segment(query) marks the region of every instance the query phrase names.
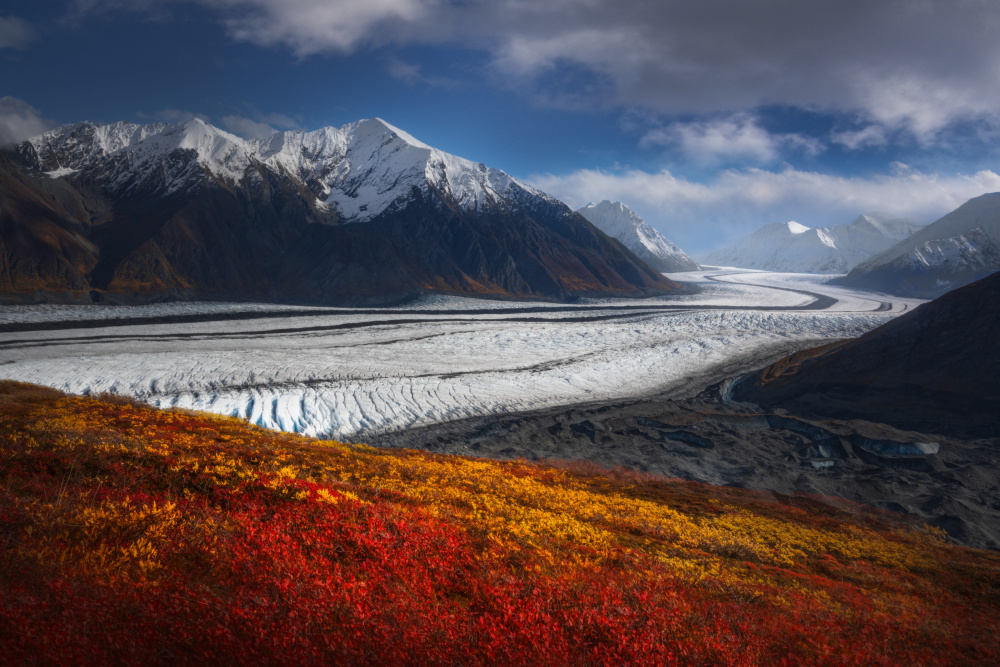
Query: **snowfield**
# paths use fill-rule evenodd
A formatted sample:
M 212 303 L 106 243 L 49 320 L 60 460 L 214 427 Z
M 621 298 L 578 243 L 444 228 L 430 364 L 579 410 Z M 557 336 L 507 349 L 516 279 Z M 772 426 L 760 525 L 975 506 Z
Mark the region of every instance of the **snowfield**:
M 243 417 L 265 427 L 351 440 L 389 431 L 472 416 L 495 415 L 584 402 L 616 400 L 662 392 L 692 391 L 800 348 L 828 340 L 858 336 L 923 302 L 824 285 L 830 276 L 764 273 L 733 268 L 673 275 L 702 289 L 698 294 L 639 300 L 589 300 L 573 305 L 486 301 L 434 295 L 414 304 L 377 310 L 287 307 L 262 304 L 169 304 L 135 307 L 79 306 L 7 307 L 0 309 L 0 377 L 47 385 L 73 393 L 113 392 L 136 397 L 157 406 L 175 406 Z

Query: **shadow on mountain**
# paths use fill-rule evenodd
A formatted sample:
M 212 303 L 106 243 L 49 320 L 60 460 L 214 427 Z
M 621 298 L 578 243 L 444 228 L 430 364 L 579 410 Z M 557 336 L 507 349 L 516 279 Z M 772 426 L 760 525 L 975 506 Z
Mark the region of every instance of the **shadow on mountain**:
M 750 401 L 765 407 L 781 407 L 793 413 L 814 418 L 861 419 L 889 424 L 903 429 L 963 437 L 997 437 L 1000 433 L 1000 272 L 936 299 L 852 341 L 799 352 L 742 379 L 732 393 L 736 401 Z

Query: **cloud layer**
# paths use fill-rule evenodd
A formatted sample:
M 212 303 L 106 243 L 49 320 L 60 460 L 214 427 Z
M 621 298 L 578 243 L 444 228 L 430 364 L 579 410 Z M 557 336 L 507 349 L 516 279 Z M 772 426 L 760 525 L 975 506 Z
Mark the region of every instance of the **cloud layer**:
M 645 0 L 497 0 L 485 3 L 456 0 L 173 0 L 200 4 L 212 10 L 234 39 L 289 49 L 301 57 L 327 52 L 348 52 L 368 46 L 422 43 L 452 44 L 489 53 L 495 71 L 513 86 L 529 87 L 559 67 L 579 67 L 592 76 L 590 106 L 639 106 L 670 114 L 732 113 L 768 105 L 786 105 L 854 114 L 859 125 L 843 136 L 845 146 L 871 144 L 883 128 L 905 131 L 925 144 L 951 123 L 973 119 L 995 121 L 1000 110 L 1000 7 L 987 0 L 878 0 L 771 0 L 762 3 L 739 0 L 649 2 Z M 110 6 L 147 10 L 165 5 L 144 0 L 115 0 Z M 580 90 L 544 90 L 548 99 L 566 99 Z M 81 11 L 98 7 L 92 0 L 77 0 Z
M 707 183 L 694 182 L 665 171 L 654 173 L 632 170 L 617 172 L 583 169 L 565 176 L 537 175 L 530 179 L 535 186 L 561 199 L 575 209 L 589 202 L 605 199 L 623 201 L 688 252 L 696 252 L 723 245 L 752 232 L 768 222 L 795 220 L 812 227 L 842 224 L 865 212 L 874 211 L 930 222 L 975 196 L 1000 190 L 1000 175 L 992 171 L 981 171 L 976 174 L 947 176 L 926 174 L 896 163 L 890 173 L 867 178 L 838 176 L 793 169 L 771 171 L 760 169 L 726 170 Z

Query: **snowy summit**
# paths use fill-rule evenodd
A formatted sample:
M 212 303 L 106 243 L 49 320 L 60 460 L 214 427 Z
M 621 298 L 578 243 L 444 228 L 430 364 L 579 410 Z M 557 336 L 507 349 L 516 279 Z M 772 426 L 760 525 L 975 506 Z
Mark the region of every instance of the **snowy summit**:
M 605 200 L 599 203 L 590 203 L 576 211 L 606 234 L 616 239 L 641 259 L 654 268 L 662 272 L 674 272 L 695 271 L 699 269 L 698 265 L 677 246 L 662 235 L 624 203 Z
M 383 213 L 403 208 L 414 196 L 414 189 L 425 196 L 433 189 L 466 211 L 476 212 L 525 197 L 549 197 L 499 170 L 434 149 L 381 119 L 365 119 L 336 128 L 326 127 L 311 132 L 297 131 L 279 132 L 264 140 L 245 140 L 196 118 L 183 123 L 138 125 L 127 121 L 102 126 L 85 122 L 60 127 L 26 141 L 36 155 L 30 156 L 50 177 L 69 176 L 84 171 L 98 171 L 97 178 L 118 193 L 148 191 L 161 196 L 191 190 L 202 184 L 206 172 L 219 181 L 235 185 L 261 179 L 261 167 L 279 172 L 306 186 L 315 195 L 318 206 L 336 214 L 342 222 L 366 222 Z M 173 155 L 196 159 L 170 159 Z
M 864 260 L 889 248 L 899 241 L 908 237 L 921 227 L 920 223 L 905 219 L 895 219 L 876 213 L 869 213 L 858 217 L 851 223 L 828 228 L 811 228 L 794 221 L 774 223 L 765 226 L 749 236 L 730 245 L 699 255 L 701 263 L 718 266 L 730 266 L 775 271 L 837 274 L 845 273 Z
M 927 298 L 936 296 L 984 277 L 1000 269 L 1000 193 L 990 193 L 972 199 L 955 210 L 884 251 L 858 264 L 844 280 L 845 284 Z

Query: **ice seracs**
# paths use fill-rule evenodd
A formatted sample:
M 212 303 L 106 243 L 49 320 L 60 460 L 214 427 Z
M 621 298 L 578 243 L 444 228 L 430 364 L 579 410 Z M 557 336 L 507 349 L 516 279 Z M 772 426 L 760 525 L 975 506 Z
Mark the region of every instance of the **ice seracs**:
M 1000 193 L 990 193 L 970 200 L 960 207 L 888 249 L 859 264 L 843 279 L 844 284 L 926 298 L 935 296 L 972 282 L 1000 270 Z
M 624 203 L 605 200 L 598 203 L 590 203 L 576 211 L 606 234 L 618 240 L 637 256 L 651 266 L 662 272 L 698 271 L 698 265 L 677 246 L 657 231 Z
M 908 237 L 921 227 L 919 223 L 907 219 L 893 218 L 877 213 L 869 213 L 859 217 L 850 223 L 829 228 L 811 228 L 794 221 L 768 224 L 746 238 L 730 245 L 698 255 L 698 259 L 704 264 L 719 266 L 733 266 L 773 271 L 834 274 L 845 273 L 863 260 L 888 248 L 900 240 Z

